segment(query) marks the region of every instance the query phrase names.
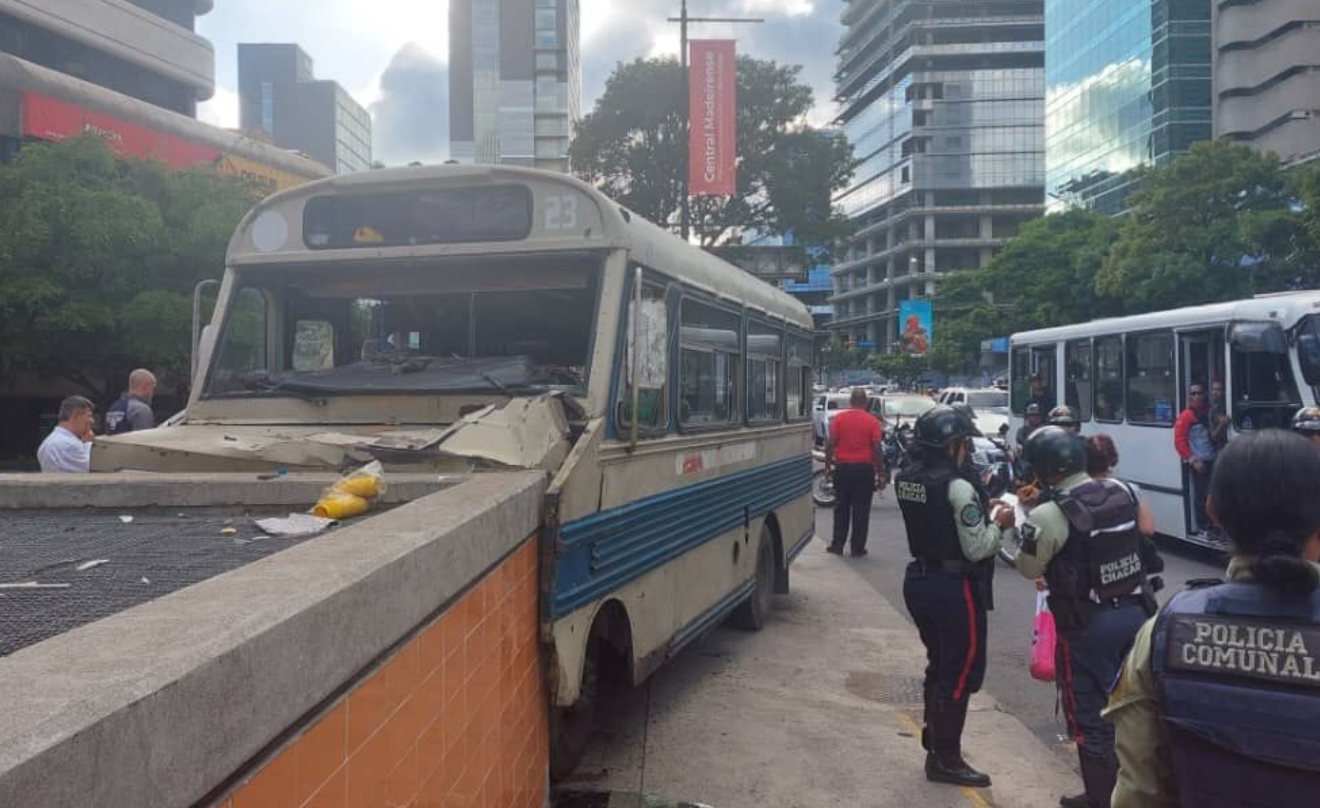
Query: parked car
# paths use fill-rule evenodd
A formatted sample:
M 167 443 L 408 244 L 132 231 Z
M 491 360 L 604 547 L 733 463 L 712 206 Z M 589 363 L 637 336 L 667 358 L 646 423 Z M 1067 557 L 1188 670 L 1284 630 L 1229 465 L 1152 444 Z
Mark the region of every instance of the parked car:
M 950 405 L 959 404 L 967 404 L 973 411 L 977 428 L 985 435 L 997 434 L 1002 426 L 1008 424 L 1010 415 L 1009 410 L 1009 395 L 1007 391 L 993 388 L 970 388 L 956 387 L 943 390 L 937 399 L 938 403 Z
M 890 394 L 878 397 L 879 407 L 875 414 L 882 419 L 887 429 L 893 428 L 901 422 L 912 423 L 921 415 L 937 406 L 937 401 L 923 395 L 915 394 Z

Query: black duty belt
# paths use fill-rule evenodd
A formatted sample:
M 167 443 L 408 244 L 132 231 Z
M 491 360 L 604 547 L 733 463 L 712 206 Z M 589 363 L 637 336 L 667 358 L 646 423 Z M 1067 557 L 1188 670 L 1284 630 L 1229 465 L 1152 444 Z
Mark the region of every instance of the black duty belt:
M 1098 598 L 1093 592 L 1091 598 L 1086 602 L 1094 608 L 1111 608 L 1115 609 L 1130 605 L 1144 605 L 1144 598 L 1142 594 L 1137 593 L 1102 599 Z

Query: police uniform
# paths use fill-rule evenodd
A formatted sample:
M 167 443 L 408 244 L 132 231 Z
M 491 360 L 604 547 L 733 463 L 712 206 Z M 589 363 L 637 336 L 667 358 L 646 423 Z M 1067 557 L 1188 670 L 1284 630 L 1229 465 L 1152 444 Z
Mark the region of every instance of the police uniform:
M 895 477 L 895 492 L 904 520 L 913 561 L 907 567 L 904 584 L 904 601 L 917 627 L 928 657 L 924 683 L 926 729 L 921 737 L 928 752 L 927 778 L 964 785 L 989 786 L 989 778 L 967 766 L 961 755 L 961 738 L 971 694 L 981 689 L 986 667 L 987 610 L 992 607 L 990 586 L 996 555 L 1006 532 L 987 521 L 988 501 L 972 482 L 961 477 L 942 449 L 928 445 L 917 461 Z M 950 439 L 962 439 L 977 432 L 968 420 L 964 431 Z
M 1021 530 L 1021 551 L 1016 562 L 1019 571 L 1029 579 L 1044 576 L 1050 589 L 1049 601 L 1058 630 L 1056 677 L 1069 730 L 1078 748 L 1086 796 L 1067 798 L 1064 804 L 1077 804 L 1084 799 L 1090 806 L 1107 806 L 1117 768 L 1113 727 L 1101 718 L 1109 690 L 1143 622 L 1153 611 L 1154 602 L 1146 578 L 1142 544 L 1137 531 L 1137 504 L 1130 491 L 1115 480 L 1094 480 L 1082 472 L 1074 472 L 1054 487 L 1053 499 L 1034 508 Z
M 1284 601 L 1251 579 L 1250 559 L 1235 558 L 1229 565 L 1227 584 L 1189 590 L 1174 597 L 1157 618 L 1145 622 L 1117 681 L 1104 717 L 1115 725 L 1120 768 L 1113 796 L 1113 808 L 1252 806 L 1296 808 L 1320 804 L 1320 592 L 1298 601 Z

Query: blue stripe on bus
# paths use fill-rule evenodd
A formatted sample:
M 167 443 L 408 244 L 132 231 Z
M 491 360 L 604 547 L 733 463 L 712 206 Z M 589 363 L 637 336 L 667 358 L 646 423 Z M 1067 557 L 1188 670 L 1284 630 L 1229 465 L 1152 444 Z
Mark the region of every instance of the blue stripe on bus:
M 558 619 L 721 535 L 742 526 L 745 516 L 753 520 L 810 493 L 812 482 L 812 456 L 803 455 L 663 493 L 562 525 L 557 555 L 552 616 Z
M 807 546 L 815 534 L 814 528 L 807 531 L 787 555 L 785 563 L 786 566 L 796 559 Z
M 672 658 L 685 647 L 721 621 L 753 593 L 756 581 L 752 580 L 743 584 L 678 632 L 671 640 L 666 652 L 666 659 Z

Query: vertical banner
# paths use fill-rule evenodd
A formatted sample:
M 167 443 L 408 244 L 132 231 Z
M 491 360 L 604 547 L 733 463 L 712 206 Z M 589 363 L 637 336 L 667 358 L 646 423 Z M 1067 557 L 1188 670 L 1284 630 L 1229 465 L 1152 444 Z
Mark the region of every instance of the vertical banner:
M 733 196 L 736 192 L 736 43 L 732 40 L 695 40 L 690 42 L 690 67 L 689 71 L 690 103 L 689 123 L 690 135 L 690 196 Z
M 900 302 L 899 311 L 898 336 L 903 351 L 914 356 L 924 356 L 930 351 L 933 332 L 932 324 L 933 318 L 933 306 L 930 300 L 911 299 Z

